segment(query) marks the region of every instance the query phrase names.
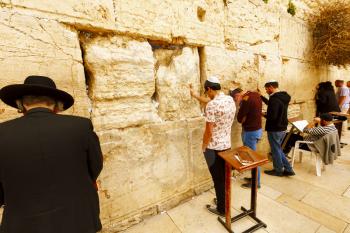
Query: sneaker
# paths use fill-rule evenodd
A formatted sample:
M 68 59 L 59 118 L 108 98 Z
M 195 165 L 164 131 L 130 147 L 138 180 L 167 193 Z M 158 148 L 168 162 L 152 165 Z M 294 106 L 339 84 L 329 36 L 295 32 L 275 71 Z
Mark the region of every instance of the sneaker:
M 211 206 L 212 205 L 206 205 L 207 210 L 211 213 L 214 214 L 219 215 L 217 216 L 225 217 L 225 213 L 219 212 L 216 208 Z
M 286 176 L 294 176 L 295 174 L 295 172 L 293 170 L 289 171 L 284 170 L 283 175 Z
M 247 183 L 241 185 L 242 188 L 251 189 L 252 185 L 251 186 L 251 182 Z M 260 187 L 262 186 L 258 185 L 258 189 L 260 189 Z
M 265 170 L 264 173 L 268 175 L 277 176 L 282 177 L 283 176 L 283 172 L 277 172 L 277 171 L 273 169 L 274 170 Z
M 244 177 L 244 180 L 248 182 L 251 182 L 252 180 L 252 178 L 248 177 Z

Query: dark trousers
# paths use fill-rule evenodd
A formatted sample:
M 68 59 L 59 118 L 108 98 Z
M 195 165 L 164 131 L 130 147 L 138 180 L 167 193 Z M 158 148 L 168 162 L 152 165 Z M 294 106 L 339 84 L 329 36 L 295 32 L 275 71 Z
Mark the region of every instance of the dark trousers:
M 217 210 L 222 213 L 225 213 L 225 162 L 217 153 L 221 151 L 219 151 L 208 149 L 207 148 L 205 152 L 204 153 L 205 158 L 214 183 L 215 193 L 216 191 L 217 205 Z

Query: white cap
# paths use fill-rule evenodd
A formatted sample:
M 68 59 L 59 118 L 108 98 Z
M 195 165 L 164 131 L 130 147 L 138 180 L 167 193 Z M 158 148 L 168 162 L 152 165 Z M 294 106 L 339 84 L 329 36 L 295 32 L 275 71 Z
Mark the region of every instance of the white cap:
M 220 83 L 219 79 L 215 76 L 211 76 L 206 80 L 212 83 L 215 83 L 220 84 Z
M 272 83 L 277 82 L 278 84 L 278 81 L 276 80 L 270 80 L 265 83 Z

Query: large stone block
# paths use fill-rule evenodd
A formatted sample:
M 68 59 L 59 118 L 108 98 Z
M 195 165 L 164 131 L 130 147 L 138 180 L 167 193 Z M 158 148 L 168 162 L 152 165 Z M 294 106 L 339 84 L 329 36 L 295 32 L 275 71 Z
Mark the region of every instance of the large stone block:
M 280 25 L 279 20 L 279 8 L 273 3 L 266 4 L 262 1 L 257 1 L 241 0 L 239 1 L 227 1 L 227 17 L 225 23 L 225 38 L 226 46 L 231 49 L 240 48 L 258 53 L 271 54 L 278 54 L 278 47 L 279 29 Z
M 115 29 L 114 23 L 115 21 L 113 4 L 113 0 L 82 0 L 78 1 L 76 0 L 54 1 L 30 0 L 12 0 L 7 3 L 12 7 L 21 8 L 25 12 L 47 18 L 54 19 L 71 24 L 84 26 L 91 28 L 96 27 L 108 29 Z
M 151 47 L 147 41 L 138 41 L 128 37 L 118 36 L 111 37 L 99 37 L 89 40 L 84 40 L 83 45 L 85 53 L 85 65 L 89 75 L 89 94 L 93 102 L 93 109 L 92 116 L 98 130 L 105 130 L 113 128 L 121 128 L 161 121 L 157 114 L 156 105 L 151 99 L 155 92 L 155 86 L 154 69 L 155 63 Z
M 204 158 L 199 154 L 200 146 L 202 124 L 197 124 L 203 119 L 198 119 L 189 123 L 186 121 L 179 121 L 118 130 L 111 130 L 99 133 L 105 158 L 104 169 L 99 179 L 102 214 L 102 218 L 106 225 L 134 215 L 143 209 L 148 209 L 157 212 L 162 202 L 166 201 L 191 190 L 197 184 L 193 181 L 193 161 L 202 160 L 198 162 L 203 164 Z M 203 181 L 209 177 L 206 175 L 196 174 L 197 177 L 204 177 L 195 181 Z M 205 173 L 204 169 L 195 169 L 195 172 Z
M 307 100 L 309 101 L 305 101 L 305 103 L 300 104 L 301 111 L 303 119 L 307 119 L 310 123 L 316 115 L 316 107 L 315 100 Z
M 184 0 L 180 1 L 173 1 L 175 9 L 180 6 L 179 11 L 179 24 L 175 25 L 175 27 L 172 34 L 176 37 L 185 38 L 186 41 L 191 44 L 202 45 L 210 45 L 223 46 L 224 40 L 224 24 L 225 16 L 224 1 L 220 0 L 214 0 L 210 1 L 206 0 Z
M 212 47 L 205 47 L 204 51 L 205 63 L 205 76 L 208 77 L 212 75 L 218 76 L 222 85 L 222 88 L 226 94 L 230 88 L 238 87 L 239 86 L 247 90 L 256 90 L 259 79 L 259 67 L 258 60 L 257 56 L 250 52 L 240 50 L 236 51 L 233 51 L 222 48 Z
M 325 67 L 326 70 L 323 76 L 321 77 L 323 77 L 322 81 L 328 81 L 328 80 L 332 82 L 334 87 L 335 84 L 334 83 L 335 80 L 340 79 L 338 80 L 350 81 L 349 76 L 350 78 L 350 70 L 348 69 L 341 68 L 333 66 L 328 66 L 330 67 Z M 327 78 L 324 78 L 325 77 Z
M 287 57 L 292 58 L 296 58 L 304 60 L 310 60 L 310 55 L 312 47 L 312 35 L 308 27 L 306 22 L 292 17 L 287 14 L 282 14 L 280 22 L 280 33 L 279 46 L 281 51 L 281 55 Z
M 51 20 L 47 20 L 25 15 L 21 15 L 18 11 L 4 8 L 0 10 L 0 28 L 1 32 L 0 37 L 0 56 L 1 64 L 0 71 L 1 73 L 0 86 L 16 83 L 22 83 L 27 75 L 42 75 L 51 77 L 56 83 L 59 88 L 64 90 L 73 95 L 75 99 L 75 104 L 67 113 L 84 116 L 88 116 L 88 98 L 87 98 L 84 72 L 79 42 L 77 32 L 73 31 L 67 27 Z M 15 110 L 5 107 L 2 102 L 0 108 L 5 108 L 5 112 L 1 116 L 1 120 L 7 119 L 19 116 Z
M 205 121 L 203 117 L 199 118 L 188 119 L 189 137 L 190 144 L 191 162 L 193 167 L 192 176 L 193 176 L 192 181 L 195 188 L 200 188 L 203 184 L 207 184 L 211 179 L 211 178 L 204 156 L 202 149 L 202 140 L 205 127 Z
M 175 0 L 177 1 L 167 0 L 162 1 L 154 0 L 145 1 L 133 0 L 114 0 L 115 6 L 116 21 L 117 29 L 123 32 L 145 36 L 149 38 L 165 40 L 169 42 L 181 43 L 185 41 L 191 44 L 197 44 L 201 45 L 212 44 L 223 44 L 223 23 L 224 15 L 223 2 L 220 0 L 209 1 L 199 0 Z
M 177 120 L 200 116 L 201 112 L 199 106 L 198 101 L 191 97 L 189 90 L 189 85 L 192 83 L 195 89 L 200 82 L 199 58 L 197 48 L 183 47 L 185 48 L 172 50 L 162 49 L 156 49 L 154 53 L 156 61 L 156 98 L 159 103 L 159 107 L 158 108 L 159 114 L 163 120 Z
M 264 89 L 264 85 L 267 81 L 271 80 L 275 80 L 281 83 L 281 87 L 283 88 L 284 87 L 281 82 L 282 80 L 282 62 L 283 62 L 280 56 L 273 55 L 261 56 L 261 54 L 258 58 L 259 64 L 259 73 L 260 77 L 258 86 L 261 91 L 265 93 Z
M 128 33 L 133 33 L 153 38 L 166 40 L 171 42 L 172 36 L 172 30 L 173 26 L 177 23 L 177 16 L 178 12 L 174 9 L 174 5 L 172 0 L 157 1 L 157 0 L 144 1 L 140 2 L 139 0 L 114 0 L 116 20 L 116 23 L 118 30 Z
M 284 61 L 282 73 L 281 88 L 282 88 L 288 91 L 292 98 L 292 102 L 296 102 L 296 103 L 314 99 L 316 87 L 320 80 L 319 73 L 317 69 L 314 65 L 307 62 L 304 62 L 297 59 L 292 59 Z

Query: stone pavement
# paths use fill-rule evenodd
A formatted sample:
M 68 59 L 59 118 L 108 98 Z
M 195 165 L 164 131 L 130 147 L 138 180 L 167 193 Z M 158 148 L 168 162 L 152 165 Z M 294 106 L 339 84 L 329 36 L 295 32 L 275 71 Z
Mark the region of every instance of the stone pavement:
M 266 232 L 275 233 L 350 233 L 350 139 L 347 135 L 341 140 L 349 144 L 342 149 L 342 156 L 338 158 L 333 165 L 326 166 L 326 170 L 322 172 L 322 177 L 316 177 L 314 158 L 310 159 L 309 154 L 304 154 L 302 163 L 296 162 L 295 167 L 296 177 L 274 177 L 262 174 L 262 186 L 258 194 L 258 217 L 267 224 L 267 228 L 256 231 L 262 233 Z M 214 197 L 214 191 L 211 190 L 193 198 L 187 202 L 159 215 L 149 218 L 137 225 L 122 232 L 125 233 L 227 233 L 225 229 L 217 220 L 216 216 L 211 214 L 205 209 L 205 205 L 211 202 Z M 240 212 L 240 206 L 249 207 L 250 191 L 240 187 L 244 176 L 250 175 L 246 173 L 233 180 L 232 195 L 233 204 L 232 209 L 234 215 Z M 241 232 L 250 227 L 253 223 L 252 219 L 246 218 L 232 224 L 234 232 Z M 271 162 L 262 169 L 271 169 Z

